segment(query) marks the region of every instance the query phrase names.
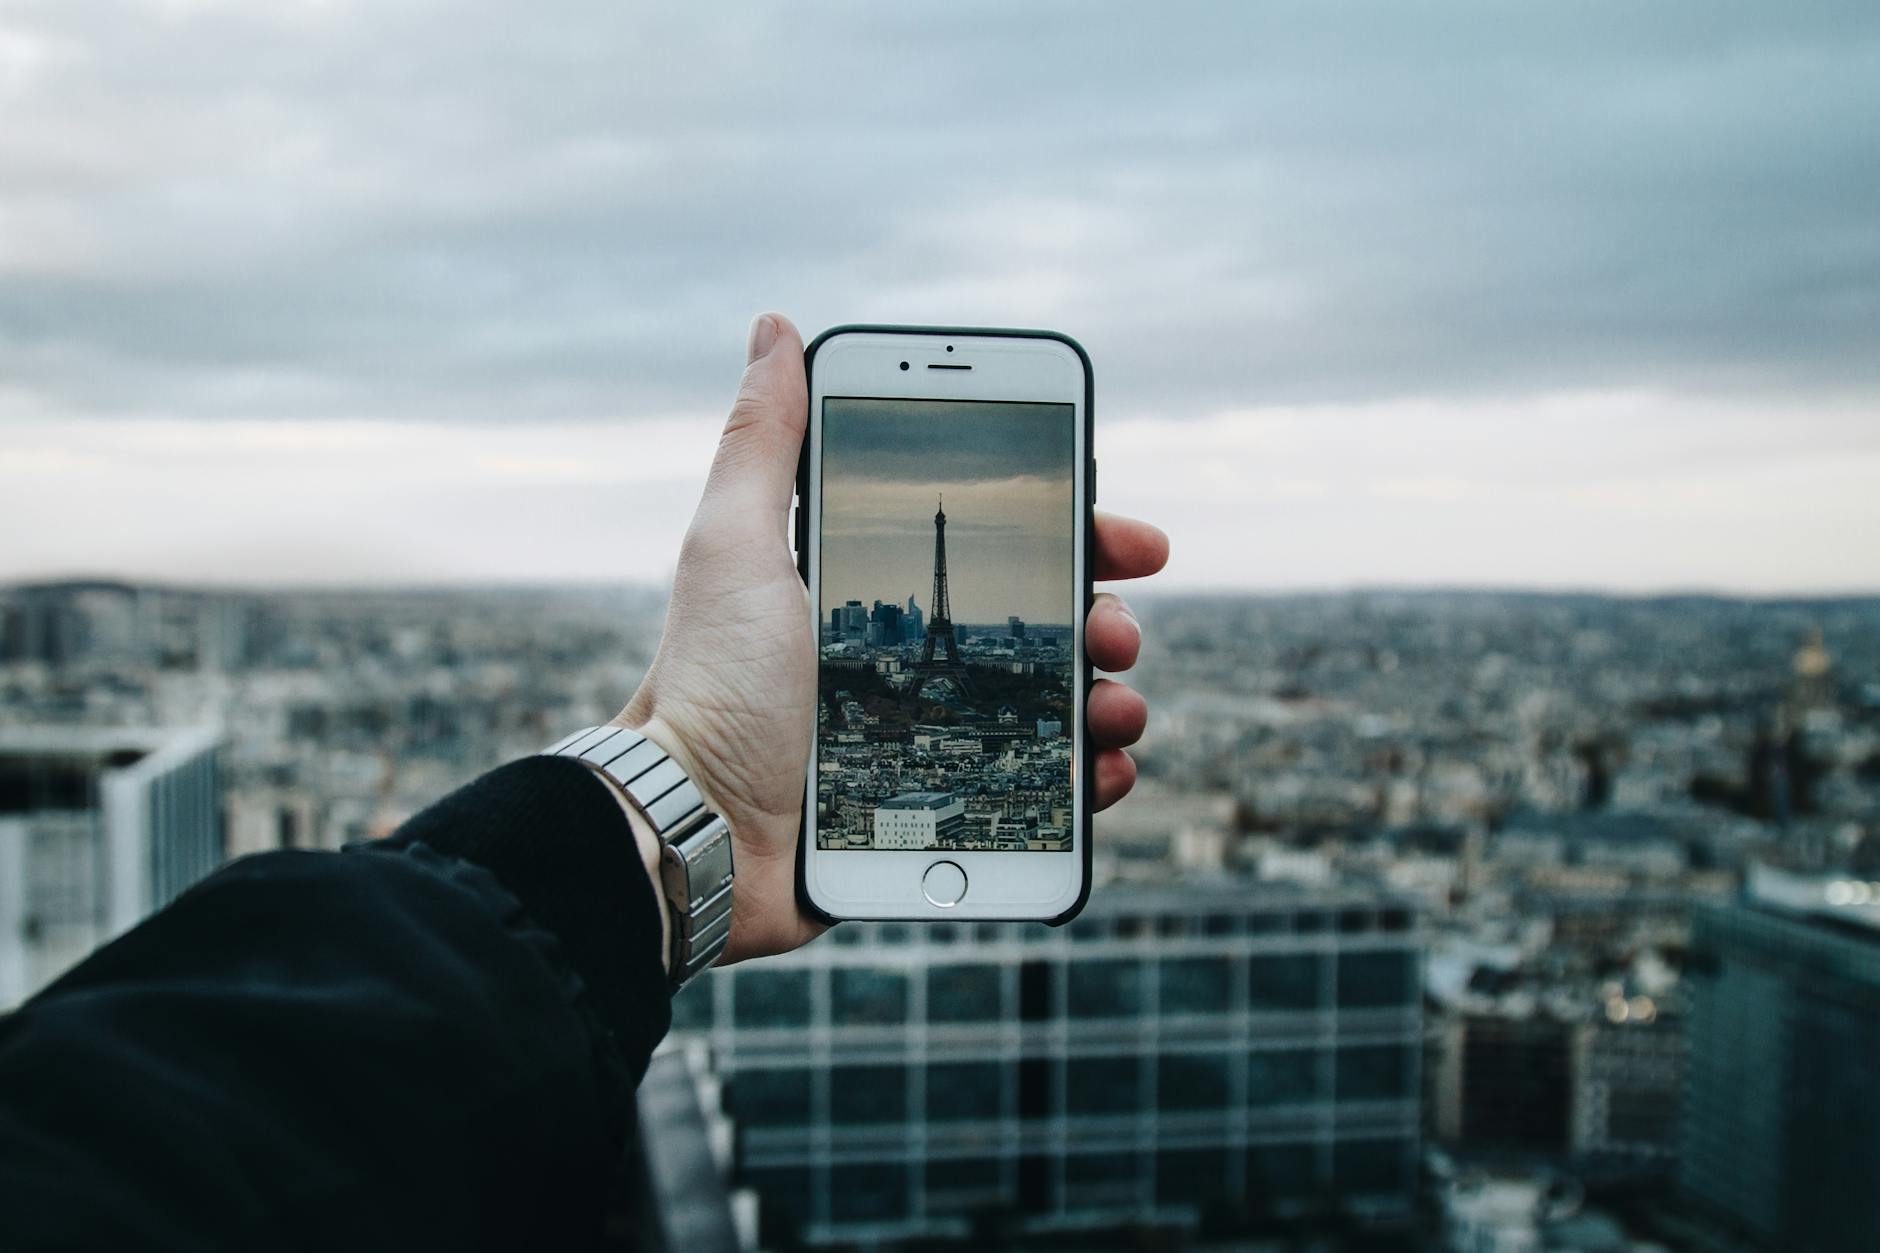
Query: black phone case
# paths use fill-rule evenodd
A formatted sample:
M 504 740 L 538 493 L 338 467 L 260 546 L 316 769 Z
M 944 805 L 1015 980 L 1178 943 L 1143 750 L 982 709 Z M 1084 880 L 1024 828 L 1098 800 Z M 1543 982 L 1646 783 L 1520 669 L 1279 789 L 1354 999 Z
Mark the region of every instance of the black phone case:
M 1095 556 L 1094 511 L 1096 484 L 1094 446 L 1094 374 L 1088 354 L 1077 341 L 1062 333 L 1046 330 L 869 324 L 845 324 L 827 329 L 814 338 L 805 349 L 806 384 L 812 380 L 816 355 L 821 346 L 835 336 L 852 333 L 934 335 L 957 338 L 982 337 L 1050 339 L 1065 344 L 1076 354 L 1083 367 L 1085 382 L 1084 413 L 1086 459 L 1082 470 L 1085 490 L 1083 614 L 1087 617 L 1092 606 Z M 1089 899 L 1093 875 L 1092 842 L 1094 795 L 1094 757 L 1086 727 L 1077 727 L 1083 820 L 1080 831 L 1082 852 L 1081 887 L 1077 898 L 1063 914 L 1042 921 L 1058 927 L 1077 917 Z M 806 884 L 807 836 L 811 806 L 815 803 L 814 791 L 807 787 L 800 819 L 795 878 L 797 901 L 805 914 L 828 926 L 843 921 L 822 911 L 811 901 Z M 808 441 L 806 429 L 797 472 L 797 505 L 793 527 L 799 574 L 807 584 L 807 513 L 803 506 L 808 490 Z M 1086 707 L 1094 678 L 1087 651 L 1082 678 Z M 903 919 L 907 921 L 932 921 L 928 919 Z

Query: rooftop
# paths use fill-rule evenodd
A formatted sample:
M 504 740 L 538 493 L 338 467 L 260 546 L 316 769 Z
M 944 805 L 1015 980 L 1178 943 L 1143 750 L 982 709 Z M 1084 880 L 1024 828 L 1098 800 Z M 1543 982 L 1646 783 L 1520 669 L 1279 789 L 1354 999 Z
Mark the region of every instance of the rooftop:
M 1880 932 L 1880 882 L 1842 874 L 1792 871 L 1759 863 L 1750 865 L 1743 890 L 1747 902 L 1775 912 L 1823 919 Z
M 0 758 L 20 762 L 56 762 L 67 766 L 77 764 L 88 770 L 131 770 L 143 774 L 158 774 L 221 744 L 224 732 L 213 726 L 149 727 L 103 727 L 82 725 L 30 724 L 0 727 Z
M 881 802 L 878 808 L 885 809 L 935 809 L 943 807 L 954 802 L 955 798 L 951 792 L 937 792 L 929 791 L 908 793 L 889 798 Z

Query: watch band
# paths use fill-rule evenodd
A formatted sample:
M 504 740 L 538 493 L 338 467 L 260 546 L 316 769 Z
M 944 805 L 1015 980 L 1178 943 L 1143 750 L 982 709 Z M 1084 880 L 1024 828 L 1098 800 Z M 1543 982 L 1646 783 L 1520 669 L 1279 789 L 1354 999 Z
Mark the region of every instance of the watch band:
M 636 731 L 613 726 L 587 727 L 542 750 L 543 755 L 573 757 L 611 778 L 655 829 L 661 844 L 661 882 L 670 911 L 669 966 L 672 989 L 676 991 L 713 962 L 724 947 L 730 931 L 734 871 L 730 833 L 723 819 L 705 807 L 700 793 L 676 760 Z

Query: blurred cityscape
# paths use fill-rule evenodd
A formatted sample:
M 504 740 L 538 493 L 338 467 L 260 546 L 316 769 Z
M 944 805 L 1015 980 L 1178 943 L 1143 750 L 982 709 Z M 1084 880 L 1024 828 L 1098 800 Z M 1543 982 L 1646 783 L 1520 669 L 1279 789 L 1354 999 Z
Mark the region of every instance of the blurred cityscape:
M 726 1181 L 725 1238 L 747 1247 L 1216 1248 L 1867 1250 L 1880 1238 L 1880 695 L 1880 598 L 1791 601 L 1427 592 L 1142 599 L 1146 649 L 1135 678 L 1154 708 L 1135 795 L 1097 821 L 1098 886 L 1087 914 L 1064 929 L 996 924 L 845 926 L 794 955 L 713 973 L 681 995 L 660 1075 L 699 1094 L 683 1111 L 650 1099 L 641 1113 L 697 1129 L 700 1161 Z M 225 858 L 279 847 L 326 848 L 384 833 L 452 786 L 619 708 L 658 642 L 664 600 L 653 590 L 559 588 L 395 593 L 217 592 L 93 582 L 0 587 L 0 1004 L 13 1005 Z M 826 622 L 824 649 L 870 648 L 869 628 L 894 614 Z M 1020 655 L 1021 626 L 1003 624 L 1001 646 Z

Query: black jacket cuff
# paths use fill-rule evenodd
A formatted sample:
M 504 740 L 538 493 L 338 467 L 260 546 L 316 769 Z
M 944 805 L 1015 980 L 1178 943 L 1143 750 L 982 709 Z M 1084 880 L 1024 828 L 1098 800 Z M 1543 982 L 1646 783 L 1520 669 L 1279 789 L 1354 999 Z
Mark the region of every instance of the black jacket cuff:
M 569 964 L 584 983 L 589 1007 L 613 1038 L 636 1082 L 671 1022 L 670 994 L 662 960 L 664 940 L 654 888 L 641 860 L 632 827 L 608 786 L 583 764 L 566 758 L 534 757 L 513 762 L 484 775 L 423 811 L 375 847 L 395 852 L 416 843 L 485 868 L 519 901 L 531 921 L 555 935 Z

